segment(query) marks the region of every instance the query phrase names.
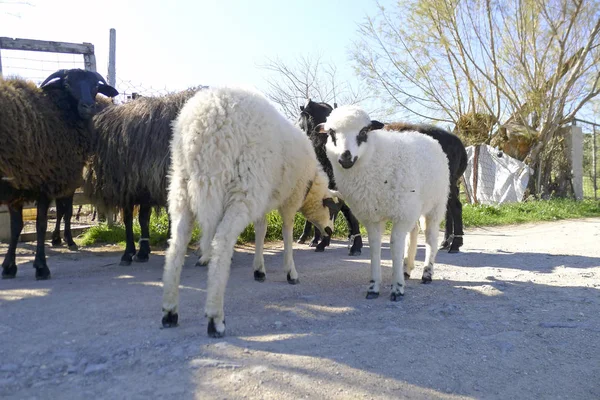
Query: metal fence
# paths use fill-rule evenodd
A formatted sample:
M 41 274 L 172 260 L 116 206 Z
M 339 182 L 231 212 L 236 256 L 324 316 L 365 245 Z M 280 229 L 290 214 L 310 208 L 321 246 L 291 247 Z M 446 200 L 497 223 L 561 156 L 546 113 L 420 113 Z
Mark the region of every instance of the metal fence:
M 598 178 L 600 175 L 600 163 L 598 159 L 600 155 L 598 148 L 600 144 L 597 137 L 600 135 L 600 124 L 584 120 L 576 119 L 575 121 L 576 125 L 581 127 L 584 135 L 583 146 L 583 192 L 584 198 L 598 199 L 600 196 L 600 182 L 598 182 Z
M 72 43 L 0 37 L 0 75 L 5 77 L 18 76 L 32 81 L 39 84 L 49 75 L 59 69 L 83 68 L 87 70 L 96 71 L 96 64 L 93 44 L 87 43 Z M 76 234 L 91 225 L 96 224 L 98 220 L 93 206 L 88 203 L 81 193 L 76 193 L 74 200 L 74 206 L 72 222 L 73 233 Z M 34 240 L 36 229 L 36 209 L 34 203 L 26 203 L 23 212 L 24 226 L 21 237 L 22 241 Z M 9 239 L 9 214 L 6 206 L 0 206 L 0 240 Z M 48 237 L 56 224 L 56 209 L 53 202 L 49 208 L 48 231 Z

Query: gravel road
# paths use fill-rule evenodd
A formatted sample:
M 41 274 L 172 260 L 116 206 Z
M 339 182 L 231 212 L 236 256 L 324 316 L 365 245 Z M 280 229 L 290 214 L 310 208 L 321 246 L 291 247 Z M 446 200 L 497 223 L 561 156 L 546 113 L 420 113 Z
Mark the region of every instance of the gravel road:
M 118 246 L 89 247 L 78 252 L 48 249 L 48 262 L 53 278 L 49 281 L 34 281 L 32 243 L 19 247 L 17 279 L 0 281 L 0 399 L 146 399 L 150 398 L 217 399 L 399 399 L 600 399 L 600 218 L 526 225 L 467 230 L 462 254 L 439 253 L 432 285 L 420 284 L 424 247 L 420 236 L 417 266 L 407 284 L 406 295 L 398 304 L 388 301 L 391 270 L 388 237 L 383 243 L 384 284 L 380 299 L 364 299 L 370 275 L 368 245 L 358 259 L 347 256 L 346 244 L 336 240 L 325 253 L 316 253 L 302 245 L 295 245 L 295 258 L 301 284 L 290 286 L 282 269 L 282 243 L 270 243 L 266 252 L 267 281 L 260 284 L 252 279 L 252 247 L 236 247 L 226 298 L 227 337 L 220 339 L 207 338 L 204 311 L 207 268 L 195 267 L 195 257 L 190 250 L 182 276 L 179 328 L 160 330 L 164 250 L 154 250 L 149 263 L 118 267 L 121 250 Z M 0 243 L 0 254 L 5 254 L 7 246 Z

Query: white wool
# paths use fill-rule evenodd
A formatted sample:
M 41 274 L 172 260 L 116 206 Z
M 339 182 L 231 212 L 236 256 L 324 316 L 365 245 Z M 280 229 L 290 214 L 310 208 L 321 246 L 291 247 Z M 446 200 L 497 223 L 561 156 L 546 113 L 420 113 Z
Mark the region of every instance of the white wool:
M 300 209 L 322 230 L 333 227 L 328 210 L 321 200 L 331 196 L 326 184 L 327 179 L 316 159 L 315 152 L 306 134 L 283 117 L 260 92 L 245 88 L 223 87 L 200 91 L 186 103 L 173 125 L 171 148 L 172 160 L 168 199 L 173 228 L 165 265 L 163 309 L 166 315 L 177 312 L 179 279 L 194 215 L 202 228 L 201 250 L 204 261 L 210 260 L 209 266 L 206 314 L 218 337 L 225 331 L 223 309 L 224 293 L 235 243 L 238 236 L 249 223 L 254 222 L 257 235 L 254 267 L 256 272 L 264 274 L 262 243 L 266 229 L 265 214 L 271 210 L 278 209 L 284 221 L 284 270 L 289 273 L 288 279 L 295 283 L 298 278 L 292 256 L 292 233 L 294 214 Z M 302 204 L 309 198 L 311 204 Z
M 404 291 L 404 280 L 402 272 L 402 261 L 406 234 L 414 230 L 412 237 L 416 240 L 419 217 L 424 217 L 426 224 L 427 256 L 423 280 L 429 280 L 433 271 L 433 264 L 437 250 L 437 237 L 439 225 L 445 213 L 449 189 L 449 177 L 448 160 L 439 143 L 427 135 L 416 132 L 397 132 L 382 130 L 374 130 L 367 133 L 367 140 L 359 145 L 357 139 L 358 132 L 372 123 L 367 113 L 354 106 L 343 106 L 333 110 L 325 125 L 325 130 L 335 130 L 336 144 L 329 138 L 326 146 L 328 158 L 332 164 L 338 190 L 360 222 L 368 228 L 369 239 L 380 245 L 383 222 L 392 220 L 394 226 L 392 248 L 401 244 L 401 249 L 392 249 L 399 254 L 394 260 L 393 294 L 402 295 Z M 372 277 L 375 282 L 368 290 L 378 293 L 381 279 L 379 254 L 372 254 L 378 251 L 371 246 L 372 260 Z M 351 168 L 344 169 L 339 161 L 341 155 L 349 151 L 355 162 Z M 414 265 L 415 243 L 409 243 L 409 253 L 406 261 L 408 274 Z

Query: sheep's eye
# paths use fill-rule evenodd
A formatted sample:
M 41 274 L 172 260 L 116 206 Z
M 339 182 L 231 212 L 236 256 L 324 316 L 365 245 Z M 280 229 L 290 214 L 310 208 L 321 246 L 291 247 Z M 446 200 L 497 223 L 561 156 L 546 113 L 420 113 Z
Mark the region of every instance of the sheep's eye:
M 331 129 L 329 129 L 329 132 L 328 132 L 331 138 L 334 145 L 335 147 L 336 145 L 336 141 L 335 130 Z
M 357 144 L 359 147 L 362 143 L 367 142 L 368 136 L 367 134 L 368 130 L 367 128 L 363 128 L 359 133 L 357 136 Z

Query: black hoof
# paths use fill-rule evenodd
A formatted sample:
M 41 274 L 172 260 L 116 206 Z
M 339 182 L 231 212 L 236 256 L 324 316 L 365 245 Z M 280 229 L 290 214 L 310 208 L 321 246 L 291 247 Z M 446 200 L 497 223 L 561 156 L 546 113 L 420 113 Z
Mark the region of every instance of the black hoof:
M 360 256 L 361 254 L 361 250 L 359 249 L 357 250 L 350 250 L 349 252 L 349 256 Z
M 459 249 L 457 248 L 450 248 L 448 251 L 448 253 L 453 254 L 455 253 L 459 253 Z
M 366 296 L 366 299 L 375 299 L 379 297 L 379 292 L 368 292 Z
M 263 272 L 257 270 L 255 271 L 254 272 L 254 279 L 259 282 L 264 282 L 266 279 L 266 274 Z
M 216 338 L 220 338 L 224 337 L 225 333 L 226 332 L 218 332 L 215 324 L 214 319 L 210 318 L 208 326 L 207 331 L 209 337 Z M 225 321 L 223 321 L 224 326 L 225 325 Z
M 68 246 L 68 249 L 71 251 L 78 251 L 78 246 L 76 244 L 72 244 Z
M 448 240 L 444 240 L 440 245 L 440 250 L 447 250 L 449 249 L 451 244 Z
M 170 311 L 165 315 L 163 316 L 162 321 L 162 326 L 165 328 L 177 327 L 178 325 L 178 314 Z
M 399 301 L 403 298 L 404 295 L 399 293 L 391 293 L 390 298 L 390 300 L 394 302 Z
M 430 277 L 422 277 L 422 283 L 424 284 L 428 284 L 432 282 L 432 278 Z
M 316 246 L 315 251 L 316 252 L 324 252 L 325 250 L 325 246 L 321 246 L 320 244 Z
M 289 272 L 287 275 L 287 280 L 289 284 L 295 285 L 299 283 L 299 278 L 293 279 L 292 280 L 291 276 Z
M 145 254 L 139 255 L 140 254 L 137 254 L 133 257 L 133 261 L 142 263 L 144 262 L 148 262 L 149 260 L 149 255 Z
M 43 267 L 36 268 L 35 276 L 36 280 L 47 280 L 51 278 L 51 274 L 49 268 L 46 266 L 41 266 Z
M 309 245 L 309 247 L 316 247 L 318 246 L 318 242 L 314 241 L 312 241 Z
M 410 274 L 405 272 L 404 273 L 404 278 L 406 279 L 410 279 Z
M 62 243 L 60 236 L 59 238 L 53 238 L 51 242 L 52 246 L 55 247 L 60 246 Z
M 14 279 L 16 276 L 17 270 L 17 266 L 14 264 L 8 267 L 3 267 L 2 272 L 2 279 Z
M 298 239 L 297 243 L 300 244 L 305 244 L 307 239 L 309 238 L 306 236 L 302 236 Z

